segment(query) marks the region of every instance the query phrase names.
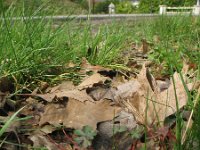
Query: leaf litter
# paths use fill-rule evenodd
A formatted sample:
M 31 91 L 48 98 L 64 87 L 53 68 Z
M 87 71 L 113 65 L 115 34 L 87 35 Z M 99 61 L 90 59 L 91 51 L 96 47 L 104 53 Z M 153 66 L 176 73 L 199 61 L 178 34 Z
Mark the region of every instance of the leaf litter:
M 80 130 L 87 126 L 91 126 L 92 130 L 97 131 L 97 136 L 95 136 L 92 146 L 99 150 L 101 146 L 104 149 L 110 149 L 111 145 L 107 143 L 105 145 L 105 140 L 110 141 L 113 137 L 124 142 L 119 143 L 119 147 L 125 147 L 129 150 L 133 145 L 134 141 L 128 133 L 133 131 L 137 132 L 138 127 L 146 127 L 148 132 L 152 136 L 153 135 L 166 138 L 166 137 L 173 136 L 169 126 L 164 126 L 164 122 L 166 118 L 174 114 L 185 106 L 188 101 L 187 93 L 179 73 L 175 72 L 171 78 L 167 78 L 164 80 L 156 80 L 144 63 L 141 70 L 137 77 L 130 76 L 130 79 L 125 79 L 123 75 L 119 75 L 116 71 L 116 75 L 111 77 L 108 75 L 110 70 L 103 67 L 90 65 L 84 57 L 82 63 L 81 73 L 85 74 L 85 77 L 80 84 L 76 86 L 70 81 L 63 81 L 61 84 L 51 87 L 46 83 L 41 88 L 42 90 L 37 89 L 31 94 L 20 105 L 27 105 L 20 114 L 22 116 L 32 116 L 32 120 L 23 120 L 26 125 L 16 124 L 19 126 L 23 127 L 27 130 L 31 128 L 33 130 L 30 131 L 19 133 L 20 136 L 24 137 L 28 136 L 30 140 L 27 144 L 36 147 L 45 147 L 48 149 L 64 149 L 74 146 L 73 133 L 69 130 Z M 60 131 L 62 129 L 68 129 L 69 136 L 63 131 L 65 139 L 65 147 L 59 147 L 59 141 L 57 141 L 54 132 Z M 1 108 L 4 108 L 5 102 L 8 97 L 7 92 L 1 92 Z M 151 130 L 152 125 L 157 125 L 161 125 L 156 132 Z M 143 48 L 145 48 L 145 52 L 148 51 L 148 47 L 147 42 L 143 41 Z M 194 84 L 190 83 L 188 85 L 189 89 L 195 88 Z M 13 132 L 12 128 L 16 128 L 15 125 L 9 127 L 8 131 Z M 3 126 L 5 119 L 3 121 L 1 116 L 1 126 Z M 88 71 L 93 72 L 92 76 L 87 74 Z M 142 131 L 137 137 L 142 137 Z M 152 144 L 150 139 L 149 143 Z M 46 138 L 50 136 L 52 138 Z

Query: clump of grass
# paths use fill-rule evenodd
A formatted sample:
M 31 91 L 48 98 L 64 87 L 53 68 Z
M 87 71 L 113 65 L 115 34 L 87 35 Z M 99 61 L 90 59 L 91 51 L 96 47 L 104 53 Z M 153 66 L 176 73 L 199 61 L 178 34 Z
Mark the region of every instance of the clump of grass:
M 171 63 L 173 63 L 177 65 L 177 61 L 173 61 L 177 59 L 179 64 L 178 68 L 179 68 L 183 67 L 181 66 L 182 58 L 188 58 L 190 61 L 198 64 L 200 61 L 200 54 L 198 53 L 199 49 L 199 31 L 200 29 L 198 23 L 199 25 L 200 21 L 199 18 L 191 16 L 172 16 L 168 17 L 166 16 L 162 16 L 157 19 L 149 23 L 148 26 L 146 23 L 143 27 L 144 29 L 143 36 L 150 40 L 154 45 L 155 43 L 154 50 L 154 51 L 151 56 L 155 60 L 160 63 L 169 59 Z M 155 42 L 153 38 L 155 37 L 153 36 L 158 36 L 160 41 L 156 43 Z M 173 58 L 176 57 L 176 59 Z
M 59 65 L 60 57 L 67 51 L 67 47 L 62 46 L 66 39 L 62 33 L 63 29 L 61 26 L 56 29 L 53 29 L 53 24 L 52 20 L 47 21 L 43 18 L 40 20 L 33 20 L 33 16 L 29 16 L 25 19 L 23 15 L 21 19 L 17 20 L 13 20 L 13 10 L 11 7 L 7 12 L 3 12 L 1 17 L 0 24 L 1 27 L 0 32 L 0 39 L 1 43 L 0 54 L 1 52 L 0 58 L 1 66 L 0 64 L 1 72 L 1 76 L 7 76 L 14 75 L 18 79 L 22 79 L 25 75 L 34 76 L 39 76 L 48 71 L 49 68 Z
M 61 24 L 56 24 L 52 19 L 46 20 L 43 13 L 40 19 L 36 20 L 33 16 L 41 15 L 40 9 L 27 16 L 24 15 L 24 10 L 18 12 L 12 4 L 9 9 L 2 12 L 1 17 L 4 18 L 0 20 L 0 39 L 1 43 L 0 54 L 0 67 L 1 69 L 0 76 L 10 76 L 14 77 L 17 83 L 29 83 L 33 81 L 42 79 L 48 75 L 58 75 L 66 71 L 65 66 L 70 60 L 75 61 L 79 60 L 83 57 L 86 57 L 93 64 L 107 65 L 112 63 L 116 58 L 121 50 L 126 46 L 127 35 L 128 33 L 123 26 L 119 26 L 114 23 L 109 28 L 107 25 L 103 25 L 98 28 L 94 28 L 89 22 L 84 23 L 84 27 L 80 26 L 78 22 L 71 20 Z M 21 18 L 16 20 L 14 16 L 21 16 Z M 3 4 L 1 0 L 1 8 L 3 8 Z
M 117 57 L 118 56 L 120 51 L 124 50 L 124 49 L 127 45 L 126 46 L 126 41 L 128 38 L 128 33 L 124 27 L 123 26 L 119 26 L 115 23 L 113 22 L 109 27 L 106 25 L 101 25 L 97 28 L 89 24 L 86 25 L 83 29 L 75 30 L 68 30 L 68 44 L 70 48 L 70 53 L 73 54 L 73 59 L 76 59 L 76 57 L 87 57 L 88 59 L 92 64 L 107 65 L 111 64 Z

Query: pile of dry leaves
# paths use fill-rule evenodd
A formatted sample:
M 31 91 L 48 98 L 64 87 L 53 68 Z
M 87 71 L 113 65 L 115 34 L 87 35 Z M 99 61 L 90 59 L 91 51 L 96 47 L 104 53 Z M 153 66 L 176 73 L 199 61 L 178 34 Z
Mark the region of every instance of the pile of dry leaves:
M 119 149 L 138 149 L 143 147 L 146 141 L 148 149 L 165 148 L 170 148 L 170 141 L 177 141 L 172 130 L 176 122 L 172 121 L 166 124 L 166 118 L 172 116 L 176 113 L 181 111 L 186 104 L 188 99 L 185 85 L 183 83 L 180 74 L 175 72 L 173 77 L 162 80 L 157 80 L 153 77 L 148 68 L 143 65 L 141 70 L 137 77 L 132 77 L 126 78 L 124 75 L 112 70 L 98 66 L 92 66 L 83 58 L 84 62 L 81 67 L 81 73 L 85 74 L 92 71 L 92 75 L 86 75 L 80 84 L 76 86 L 70 81 L 64 81 L 60 84 L 50 88 L 47 83 L 34 90 L 31 94 L 23 94 L 19 97 L 27 100 L 19 102 L 21 106 L 25 106 L 16 119 L 7 130 L 3 137 L 1 146 L 3 149 L 20 147 L 23 149 L 34 147 L 45 147 L 50 150 L 60 149 L 64 150 L 77 149 L 110 149 L 114 148 Z M 0 100 L 1 108 L 5 109 L 4 103 L 7 96 L 3 93 Z M 187 84 L 189 91 L 196 87 L 192 83 Z M 12 142 L 19 143 L 16 145 L 11 145 L 5 142 L 15 138 Z M 0 119 L 5 121 L 8 117 L 1 115 Z M 79 142 L 75 139 L 80 136 Z M 11 116 L 12 112 L 7 114 Z M 169 143 L 164 145 L 164 142 Z M 19 119 L 25 117 L 25 119 Z

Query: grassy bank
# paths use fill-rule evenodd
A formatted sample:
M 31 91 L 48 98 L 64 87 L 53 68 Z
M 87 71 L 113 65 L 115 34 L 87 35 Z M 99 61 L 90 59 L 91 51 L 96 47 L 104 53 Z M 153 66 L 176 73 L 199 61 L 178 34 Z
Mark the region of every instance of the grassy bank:
M 52 20 L 46 21 L 45 19 L 37 20 L 32 20 L 32 16 L 38 16 L 37 12 L 34 13 L 26 19 L 22 19 L 14 22 L 11 18 L 16 15 L 15 9 L 10 9 L 7 11 L 2 13 L 1 17 L 5 19 L 0 21 L 0 72 L 1 79 L 3 77 L 8 77 L 14 80 L 15 85 L 23 85 L 13 90 L 16 92 L 20 92 L 21 88 L 30 84 L 34 85 L 38 81 L 51 81 L 59 75 L 68 72 L 69 74 L 68 78 L 73 78 L 73 70 L 69 71 L 67 64 L 71 61 L 79 65 L 82 57 L 86 57 L 90 63 L 105 66 L 119 66 L 118 64 L 123 62 L 123 58 L 121 58 L 124 51 L 132 53 L 132 44 L 141 45 L 141 40 L 144 39 L 149 43 L 150 47 L 148 54 L 149 57 L 154 63 L 163 66 L 162 70 L 163 72 L 158 75 L 166 74 L 171 75 L 175 70 L 179 72 L 182 68 L 184 60 L 190 65 L 194 72 L 194 76 L 198 81 L 200 78 L 200 41 L 199 37 L 200 33 L 200 18 L 189 16 L 180 16 L 170 17 L 162 16 L 154 20 L 140 22 L 136 23 L 131 21 L 123 23 L 114 21 L 110 24 L 105 24 L 95 27 L 88 21 L 79 24 L 74 20 L 67 21 L 63 24 L 56 26 Z M 200 138 L 198 132 L 200 124 L 199 121 L 200 108 L 194 106 L 194 100 L 198 91 L 193 91 L 192 93 L 188 93 L 189 100 L 188 109 L 193 110 L 195 114 L 193 127 L 188 133 L 188 138 L 184 148 L 191 147 L 190 143 L 200 146 Z M 181 114 L 177 114 L 177 129 L 176 127 L 177 142 L 174 146 L 178 149 L 184 149 L 183 145 L 181 145 L 182 125 L 183 120 L 180 118 Z M 24 14 L 19 12 L 18 16 L 24 16 Z M 121 66 L 126 64 L 120 64 Z

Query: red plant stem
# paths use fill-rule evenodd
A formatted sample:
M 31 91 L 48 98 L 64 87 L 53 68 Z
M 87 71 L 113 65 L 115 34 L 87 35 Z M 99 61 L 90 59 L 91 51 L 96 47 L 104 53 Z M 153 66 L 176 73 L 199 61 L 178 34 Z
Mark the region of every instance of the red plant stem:
M 62 129 L 63 132 L 67 139 L 68 140 L 77 148 L 80 149 L 77 143 L 73 141 L 73 139 L 68 135 L 66 133 L 64 129 Z
M 50 141 L 51 142 L 60 150 L 64 150 L 66 149 L 61 146 L 62 145 L 57 144 L 48 134 L 46 135 Z
M 130 150 L 135 150 L 137 146 L 138 140 L 135 141 L 134 140 L 131 146 Z

